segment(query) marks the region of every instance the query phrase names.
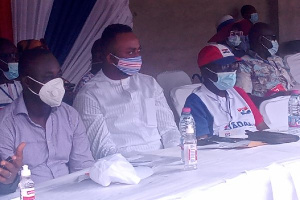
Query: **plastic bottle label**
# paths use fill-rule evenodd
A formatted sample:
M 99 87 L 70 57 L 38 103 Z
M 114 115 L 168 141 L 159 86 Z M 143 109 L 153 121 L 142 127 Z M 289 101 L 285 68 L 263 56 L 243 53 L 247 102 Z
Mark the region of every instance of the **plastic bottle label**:
M 184 151 L 185 165 L 190 165 L 197 164 L 197 148 L 196 144 L 184 144 Z
M 21 198 L 19 199 L 24 200 L 35 200 L 35 189 L 33 188 L 29 188 L 27 189 L 21 189 L 20 193 L 21 195 L 20 194 Z
M 288 120 L 289 127 L 295 127 L 300 128 L 300 116 L 290 116 L 289 115 Z

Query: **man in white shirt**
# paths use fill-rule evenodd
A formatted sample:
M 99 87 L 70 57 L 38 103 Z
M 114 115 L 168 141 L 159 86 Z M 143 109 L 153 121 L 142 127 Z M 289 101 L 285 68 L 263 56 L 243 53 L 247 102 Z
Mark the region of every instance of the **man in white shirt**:
M 139 41 L 129 26 L 118 24 L 114 24 L 107 27 L 102 34 L 104 58 L 102 70 L 80 90 L 74 101 L 74 106 L 80 114 L 87 129 L 87 133 L 91 144 L 91 148 L 94 158 L 100 158 L 116 152 L 124 153 L 132 151 L 147 151 L 176 146 L 180 143 L 180 137 L 179 132 L 175 123 L 173 114 L 168 105 L 164 96 L 163 91 L 153 77 L 138 73 L 142 64 L 140 53 L 141 48 Z
M 22 87 L 19 81 L 14 80 L 18 77 L 18 65 L 17 61 L 18 59 L 16 46 L 10 41 L 6 39 L 2 38 L 0 38 L 0 110 L 7 105 L 8 105 L 13 102 L 16 98 L 18 98 L 22 90 Z

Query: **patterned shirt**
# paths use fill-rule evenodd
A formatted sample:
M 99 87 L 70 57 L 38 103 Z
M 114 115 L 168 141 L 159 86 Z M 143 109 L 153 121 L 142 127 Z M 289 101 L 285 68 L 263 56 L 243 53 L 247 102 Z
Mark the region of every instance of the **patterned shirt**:
M 153 77 L 138 73 L 125 79 L 119 80 L 111 80 L 100 70 L 96 76 L 85 85 L 77 95 L 74 101 L 74 107 L 78 110 L 87 129 L 87 133 L 91 144 L 92 153 L 95 158 L 100 158 L 116 152 L 124 153 L 132 151 L 148 151 L 171 147 L 178 145 L 180 140 L 180 134 L 174 120 L 174 116 L 167 103 L 162 89 Z
M 283 59 L 278 56 L 272 56 L 267 58 L 267 60 L 262 59 L 258 54 L 250 50 L 249 49 L 248 55 L 243 56 L 242 58 L 244 61 L 240 66 L 237 72 L 237 77 L 236 86 L 242 88 L 248 93 L 250 93 L 255 96 L 263 97 L 267 95 L 272 91 L 284 90 L 285 91 L 291 89 L 296 83 L 290 73 L 290 69 L 288 65 L 284 63 Z
M 22 141 L 26 143 L 23 153 L 23 164 L 28 165 L 31 170 L 33 181 L 37 183 L 49 180 L 55 178 L 92 166 L 94 162 L 87 137 L 85 128 L 76 110 L 63 102 L 59 107 L 53 108 L 46 122 L 46 128 L 42 127 L 31 120 L 24 102 L 23 95 L 20 95 L 20 97 L 0 111 L 0 157 L 3 158 L 14 155 L 15 150 Z

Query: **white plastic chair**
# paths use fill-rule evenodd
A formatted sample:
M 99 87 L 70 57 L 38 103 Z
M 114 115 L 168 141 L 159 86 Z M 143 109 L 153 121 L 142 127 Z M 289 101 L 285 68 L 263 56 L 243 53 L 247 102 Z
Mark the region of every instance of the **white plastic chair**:
M 192 84 L 192 82 L 189 76 L 183 71 L 179 70 L 175 70 L 173 71 L 166 71 L 159 74 L 156 79 L 159 84 L 163 89 L 164 90 L 164 94 L 168 103 L 170 107 L 173 112 L 175 119 L 176 122 L 180 121 L 179 120 L 178 116 L 174 113 L 176 112 L 174 107 L 173 106 L 170 96 L 170 92 L 172 89 L 180 86 Z
M 157 81 L 163 89 L 165 95 L 167 99 L 168 97 L 166 96 L 169 96 L 170 92 L 173 88 L 181 86 L 186 85 L 192 84 L 190 77 L 183 71 L 177 70 L 173 70 L 175 71 L 167 71 L 160 73 L 157 77 Z
M 291 73 L 294 79 L 299 83 L 300 83 L 300 53 L 295 53 L 297 54 L 288 55 L 284 57 L 284 59 L 289 66 L 290 67 Z
M 177 113 L 177 116 L 180 117 L 182 109 L 184 106 L 185 102 L 187 98 L 193 91 L 195 89 L 200 86 L 202 85 L 200 84 L 190 84 L 192 85 L 188 85 L 177 87 L 178 88 L 173 88 L 170 93 L 171 99 Z
M 261 103 L 259 108 L 260 112 L 263 116 L 265 122 L 269 127 L 271 130 L 278 131 L 287 131 L 288 129 L 288 103 L 290 96 L 282 96 L 264 101 Z

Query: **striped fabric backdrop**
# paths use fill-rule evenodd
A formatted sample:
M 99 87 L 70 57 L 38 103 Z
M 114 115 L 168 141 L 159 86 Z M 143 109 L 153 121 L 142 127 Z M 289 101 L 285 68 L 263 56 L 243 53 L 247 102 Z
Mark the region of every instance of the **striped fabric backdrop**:
M 0 37 L 9 39 L 16 44 L 18 41 L 30 39 L 38 39 L 45 38 L 46 42 L 50 49 L 57 58 L 62 67 L 64 78 L 74 83 L 78 82 L 84 73 L 89 70 L 91 57 L 91 48 L 95 40 L 101 37 L 104 28 L 110 24 L 117 23 L 127 24 L 132 27 L 132 15 L 129 9 L 129 0 L 71 0 L 0 0 Z

